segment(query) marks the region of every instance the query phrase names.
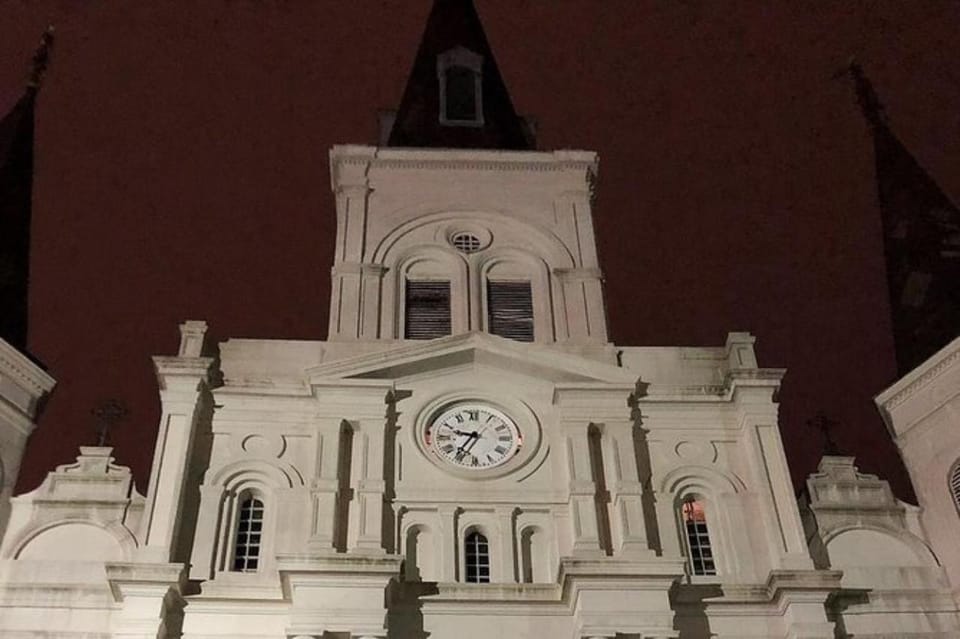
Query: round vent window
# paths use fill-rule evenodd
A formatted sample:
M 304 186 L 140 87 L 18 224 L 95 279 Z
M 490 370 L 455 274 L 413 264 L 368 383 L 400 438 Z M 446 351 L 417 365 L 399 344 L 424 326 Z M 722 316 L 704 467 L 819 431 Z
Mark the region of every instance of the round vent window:
M 455 233 L 451 239 L 451 242 L 456 249 L 464 253 L 472 253 L 478 251 L 481 247 L 481 240 L 474 234 L 465 232 Z

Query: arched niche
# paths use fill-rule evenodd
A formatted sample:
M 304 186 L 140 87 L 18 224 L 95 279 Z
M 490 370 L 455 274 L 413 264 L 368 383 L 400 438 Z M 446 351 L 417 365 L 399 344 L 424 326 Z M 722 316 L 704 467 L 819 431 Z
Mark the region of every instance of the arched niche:
M 547 583 L 553 581 L 553 571 L 551 545 L 551 539 L 544 529 L 537 525 L 531 525 L 521 528 L 519 536 L 519 553 L 520 583 Z
M 404 537 L 404 578 L 409 581 L 439 581 L 436 551 L 437 541 L 430 527 L 423 524 L 416 524 L 407 528 Z

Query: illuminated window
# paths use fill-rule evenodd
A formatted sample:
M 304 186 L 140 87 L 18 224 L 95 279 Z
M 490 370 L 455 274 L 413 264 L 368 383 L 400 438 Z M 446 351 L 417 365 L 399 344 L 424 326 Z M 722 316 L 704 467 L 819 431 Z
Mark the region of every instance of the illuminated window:
M 241 572 L 255 572 L 258 568 L 261 549 L 264 515 L 264 503 L 258 499 L 251 497 L 241 500 L 235 542 L 233 570 Z
M 475 530 L 465 537 L 465 582 L 470 583 L 490 583 L 490 568 L 489 545 L 486 537 Z
M 692 498 L 684 501 L 681 507 L 681 513 L 686 539 L 688 564 L 693 575 L 717 575 L 703 503 Z

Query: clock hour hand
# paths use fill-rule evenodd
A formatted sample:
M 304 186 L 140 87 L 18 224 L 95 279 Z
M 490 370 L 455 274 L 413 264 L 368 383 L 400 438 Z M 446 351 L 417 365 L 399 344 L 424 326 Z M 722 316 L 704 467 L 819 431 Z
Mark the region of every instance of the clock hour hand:
M 458 448 L 455 454 L 455 458 L 457 461 L 461 460 L 468 451 L 468 446 L 479 437 L 478 433 L 474 431 L 469 433 L 458 431 L 454 431 L 459 435 L 466 435 L 466 440 Z

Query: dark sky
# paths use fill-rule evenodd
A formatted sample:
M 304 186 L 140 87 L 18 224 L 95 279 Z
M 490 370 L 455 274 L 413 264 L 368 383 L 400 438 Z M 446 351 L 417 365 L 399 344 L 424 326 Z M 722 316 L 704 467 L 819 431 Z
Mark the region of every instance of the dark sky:
M 816 467 L 822 441 L 804 425 L 820 409 L 841 423 L 838 443 L 858 456 L 861 469 L 887 476 L 900 496 L 910 497 L 909 486 L 871 398 L 895 379 L 871 140 L 847 80 L 834 75 L 856 55 L 884 101 L 894 130 L 949 195 L 960 193 L 960 3 L 927 1 L 743 2 L 604 0 L 476 0 L 517 111 L 538 117 L 541 148 L 584 148 L 600 152 L 601 170 L 596 217 L 612 337 L 624 345 L 721 345 L 728 330 L 750 330 L 758 336 L 761 365 L 789 368 L 780 397 L 783 435 L 796 483 Z M 180 320 L 206 319 L 214 337 L 325 338 L 334 224 L 326 153 L 336 143 L 376 143 L 376 109 L 397 107 L 429 8 L 429 0 L 322 2 L 232 0 L 148 3 L 0 0 L 0 110 L 13 106 L 38 38 L 49 22 L 57 28 L 52 64 L 39 102 L 32 253 L 31 348 L 59 382 L 27 451 L 19 488 L 33 488 L 55 464 L 71 462 L 78 444 L 94 443 L 91 408 L 107 397 L 125 402 L 132 414 L 112 436 L 118 462 L 133 467 L 139 488 L 144 491 L 156 434 L 159 404 L 150 355 L 175 353 Z

